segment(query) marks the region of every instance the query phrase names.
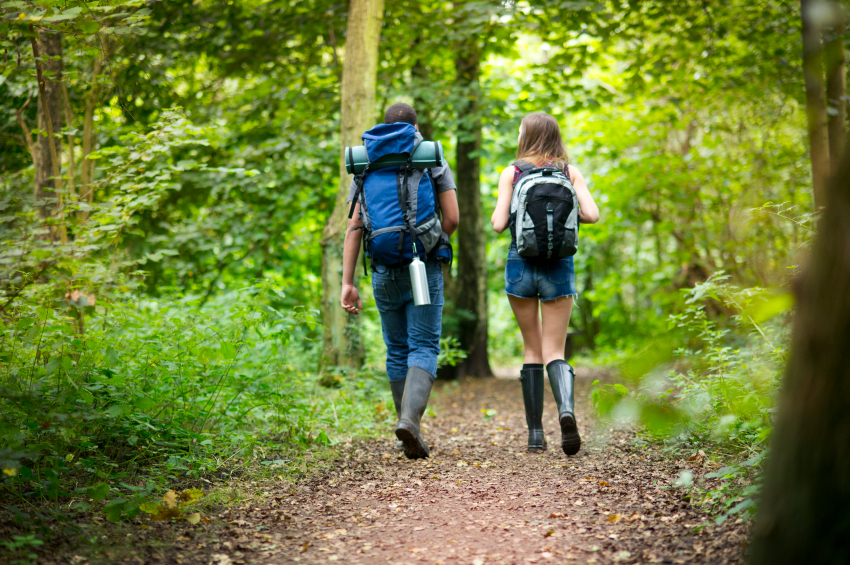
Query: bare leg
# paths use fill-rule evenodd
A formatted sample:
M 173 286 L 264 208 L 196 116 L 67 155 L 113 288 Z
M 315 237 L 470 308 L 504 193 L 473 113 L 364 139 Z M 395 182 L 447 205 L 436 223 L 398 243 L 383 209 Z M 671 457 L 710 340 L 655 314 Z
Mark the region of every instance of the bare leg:
M 547 365 L 552 361 L 564 358 L 564 351 L 574 297 L 570 296 L 541 302 L 542 320 L 542 338 L 541 349 L 543 362 Z M 525 341 L 525 333 L 523 329 L 523 336 Z
M 542 330 L 538 308 L 538 304 L 539 300 L 537 298 L 529 299 L 508 295 L 509 302 L 511 306 L 516 319 L 520 328 L 523 339 L 524 351 L 524 362 L 528 364 L 542 364 L 544 359 L 542 349 Z
M 523 337 L 524 353 L 524 366 L 520 373 L 520 378 L 528 430 L 528 439 L 527 452 L 532 453 L 544 452 L 547 448 L 542 422 L 544 391 L 544 371 L 542 365 L 543 360 L 541 348 L 542 338 L 542 332 L 538 307 L 538 299 L 526 299 L 509 295 L 509 300 Z

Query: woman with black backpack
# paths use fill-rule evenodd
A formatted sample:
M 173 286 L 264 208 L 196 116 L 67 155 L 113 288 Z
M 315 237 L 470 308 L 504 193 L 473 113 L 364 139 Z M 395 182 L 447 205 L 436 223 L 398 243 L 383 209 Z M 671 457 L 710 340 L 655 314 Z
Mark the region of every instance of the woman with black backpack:
M 599 211 L 579 170 L 567 162 L 566 150 L 557 121 L 547 113 L 531 113 L 522 120 L 519 131 L 517 159 L 501 173 L 497 204 L 490 221 L 497 234 L 510 227 L 512 238 L 505 273 L 505 290 L 523 337 L 524 363 L 520 375 L 528 429 L 528 452 L 543 452 L 547 447 L 542 426 L 544 378 L 544 364 L 557 404 L 564 452 L 572 456 L 580 450 L 581 442 L 576 422 L 574 402 L 575 371 L 563 358 L 571 312 L 576 294 L 575 275 L 572 256 L 577 250 L 578 223 L 596 223 L 599 218 Z

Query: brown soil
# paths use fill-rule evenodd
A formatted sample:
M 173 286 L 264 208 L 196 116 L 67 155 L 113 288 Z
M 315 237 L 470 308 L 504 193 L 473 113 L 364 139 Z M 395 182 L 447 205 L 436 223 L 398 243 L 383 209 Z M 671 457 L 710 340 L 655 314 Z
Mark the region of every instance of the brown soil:
M 748 525 L 730 520 L 718 527 L 683 498 L 681 489 L 668 488 L 685 468 L 704 475 L 711 462 L 673 459 L 634 437 L 633 432 L 616 430 L 592 418 L 589 397 L 590 381 L 599 376 L 580 370 L 577 380 L 578 421 L 584 444 L 578 455 L 569 458 L 561 452 L 554 399 L 548 390 L 544 423 L 550 449 L 542 454 L 525 454 L 526 429 L 520 388 L 517 379 L 464 380 L 458 383 L 438 383 L 431 404 L 436 416 L 425 416 L 423 435 L 432 447 L 431 459 L 409 461 L 393 450 L 394 437 L 342 446 L 330 467 L 294 485 L 282 482 L 233 483 L 251 497 L 250 502 L 217 515 L 209 515 L 199 524 L 153 522 L 145 519 L 120 534 L 127 540 L 88 559 L 74 554 L 73 542 L 52 555 L 55 562 L 85 565 L 90 562 L 170 563 L 200 565 L 353 563 L 358 564 L 484 564 L 661 563 L 715 564 L 743 562 Z
M 350 563 L 437 564 L 614 563 L 742 563 L 747 527 L 739 521 L 699 528 L 709 520 L 681 498 L 680 490 L 667 488 L 682 470 L 698 464 L 664 458 L 655 447 L 641 447 L 632 433 L 610 429 L 591 419 L 588 392 L 593 375 L 580 372 L 577 380 L 580 424 L 584 445 L 578 456 L 568 457 L 561 452 L 554 400 L 548 391 L 545 425 L 550 449 L 544 454 L 525 454 L 526 432 L 519 381 L 503 379 L 467 380 L 457 384 L 440 384 L 431 402 L 437 417 L 425 417 L 424 436 L 433 448 L 430 460 L 409 461 L 392 450 L 393 438 L 345 446 L 333 468 L 286 491 L 264 493 L 266 503 L 223 515 L 206 527 L 212 531 L 181 542 L 163 558 L 167 561 L 197 561 L 220 565 L 236 563 L 301 564 Z M 495 415 L 484 417 L 488 409 L 496 410 Z

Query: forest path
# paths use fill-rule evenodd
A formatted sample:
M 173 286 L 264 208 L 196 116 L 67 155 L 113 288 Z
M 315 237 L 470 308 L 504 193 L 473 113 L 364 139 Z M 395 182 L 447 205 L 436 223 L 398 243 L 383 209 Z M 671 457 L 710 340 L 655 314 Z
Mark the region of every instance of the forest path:
M 678 490 L 664 488 L 692 463 L 665 458 L 654 448 L 641 446 L 631 433 L 609 429 L 590 417 L 589 388 L 594 375 L 580 369 L 577 381 L 579 428 L 585 444 L 577 456 L 566 457 L 560 449 L 555 403 L 547 384 L 544 424 L 550 449 L 542 454 L 525 454 L 526 429 L 520 388 L 517 379 L 465 380 L 457 384 L 440 383 L 431 401 L 437 417 L 425 417 L 423 435 L 431 447 L 431 459 L 410 461 L 392 450 L 392 438 L 346 446 L 332 468 L 286 492 L 267 494 L 268 507 L 256 506 L 233 513 L 227 532 L 220 532 L 221 542 L 207 545 L 213 564 L 256 563 L 466 564 L 594 563 L 741 563 L 746 536 L 745 525 L 729 522 L 692 531 L 707 520 L 679 499 Z M 482 410 L 497 411 L 486 419 Z

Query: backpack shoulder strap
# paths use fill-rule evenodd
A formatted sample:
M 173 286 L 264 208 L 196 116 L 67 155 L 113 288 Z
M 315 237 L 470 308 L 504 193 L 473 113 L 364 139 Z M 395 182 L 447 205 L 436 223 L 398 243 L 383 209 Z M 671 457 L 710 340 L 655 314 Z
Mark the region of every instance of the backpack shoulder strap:
M 435 211 L 438 217 L 442 222 L 442 213 L 440 205 L 439 196 L 432 172 L 432 168 L 425 169 L 425 174 L 428 174 L 432 187 L 434 195 L 435 207 Z
M 356 204 L 360 201 L 363 192 L 363 188 L 367 171 L 368 171 L 369 165 L 367 164 L 363 171 L 354 176 L 354 180 L 356 188 L 351 203 L 348 218 L 351 219 L 353 215 Z
M 513 186 L 516 186 L 517 182 L 526 174 L 531 170 L 537 168 L 533 163 L 531 163 L 520 161 L 516 161 L 512 164 L 516 170 L 514 175 Z

